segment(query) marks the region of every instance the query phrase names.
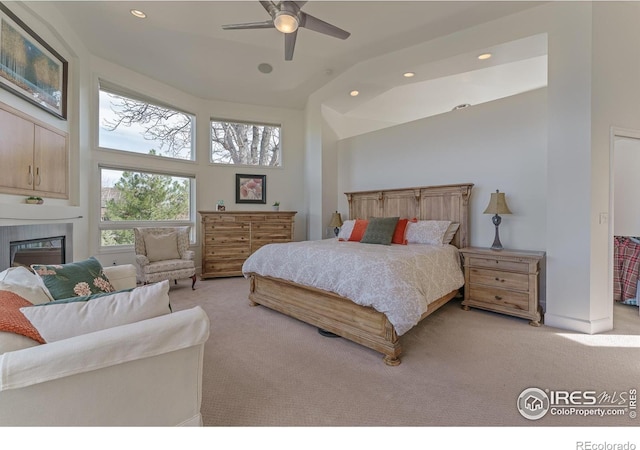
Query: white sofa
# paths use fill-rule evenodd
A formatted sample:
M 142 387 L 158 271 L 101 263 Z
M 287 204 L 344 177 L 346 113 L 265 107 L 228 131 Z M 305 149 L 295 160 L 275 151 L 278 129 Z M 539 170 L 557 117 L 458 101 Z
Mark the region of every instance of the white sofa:
M 169 313 L 137 322 L 96 331 L 0 354 L 0 426 L 201 426 L 202 368 L 204 345 L 209 335 L 209 318 L 199 306 L 188 310 Z M 119 266 L 114 268 L 105 267 L 105 272 L 116 289 L 135 287 L 136 270 L 134 266 Z

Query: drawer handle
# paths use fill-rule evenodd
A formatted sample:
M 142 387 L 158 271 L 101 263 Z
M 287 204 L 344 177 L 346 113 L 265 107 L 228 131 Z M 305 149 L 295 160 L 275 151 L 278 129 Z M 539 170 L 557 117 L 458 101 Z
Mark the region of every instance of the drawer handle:
M 495 280 L 496 281 L 504 282 L 504 279 L 501 280 L 500 278 L 496 277 Z
M 498 295 L 495 295 L 495 299 L 498 300 L 502 300 L 502 297 Z

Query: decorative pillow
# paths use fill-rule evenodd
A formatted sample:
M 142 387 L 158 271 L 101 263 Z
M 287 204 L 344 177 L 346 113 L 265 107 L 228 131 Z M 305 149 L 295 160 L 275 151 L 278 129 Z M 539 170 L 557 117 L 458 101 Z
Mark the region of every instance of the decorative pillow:
M 338 240 L 341 241 L 348 241 L 350 237 L 354 227 L 356 221 L 354 220 L 347 220 L 343 222 L 343 223 L 338 234 Z
M 104 273 L 103 269 L 99 261 L 94 257 L 90 257 L 89 259 L 82 261 L 60 265 L 32 265 L 31 267 L 42 280 L 54 300 L 78 296 L 83 296 L 106 292 L 112 292 L 115 290 Z
M 37 330 L 21 312 L 21 308 L 26 307 L 34 307 L 29 301 L 14 293 L 9 291 L 0 291 L 0 331 L 5 332 L 10 332 L 30 338 L 39 343 L 46 343 Z
M 443 244 L 450 244 L 454 237 L 460 225 L 460 224 L 456 222 L 452 222 L 447 229 L 443 238 Z
M 420 220 L 416 222 L 409 222 L 407 227 L 406 238 L 408 243 L 411 244 L 415 243 L 420 244 L 443 245 L 443 238 L 451 222 L 449 221 L 425 220 Z
M 353 241 L 360 242 L 365 232 L 368 225 L 368 221 L 361 219 L 356 219 L 353 230 L 350 235 L 348 241 Z
M 390 245 L 393 237 L 396 226 L 399 220 L 399 217 L 389 217 L 387 218 L 370 218 L 368 222 L 369 222 L 365 232 L 360 242 L 363 243 L 387 245 Z
M 177 235 L 176 231 L 164 234 L 145 234 L 144 239 L 147 256 L 150 262 L 161 261 L 175 259 L 180 259 L 180 255 L 178 250 Z
M 24 307 L 19 309 L 34 326 L 47 343 L 101 330 L 136 322 L 171 313 L 169 298 L 169 282 L 165 280 L 161 282 L 135 288 L 129 292 L 119 292 L 97 298 L 84 302 L 58 303 L 53 302 L 36 306 Z
M 32 272 L 27 267 L 11 267 L 0 273 L 0 290 L 4 290 L 12 292 L 24 298 L 33 304 L 39 304 L 49 302 L 53 299 L 45 286 L 39 276 Z
M 396 244 L 400 244 L 405 245 L 407 244 L 406 235 L 406 231 L 409 220 L 407 219 L 399 219 L 395 228 L 391 243 Z

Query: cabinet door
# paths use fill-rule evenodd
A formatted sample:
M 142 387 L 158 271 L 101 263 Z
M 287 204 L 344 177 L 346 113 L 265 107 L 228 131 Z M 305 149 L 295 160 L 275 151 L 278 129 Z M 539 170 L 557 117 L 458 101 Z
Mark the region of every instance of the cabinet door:
M 33 165 L 34 131 L 34 124 L 22 118 L 4 110 L 0 109 L 0 151 L 2 164 L 0 164 L 0 186 L 5 187 L 19 189 L 33 189 L 34 175 L 35 169 Z
M 34 189 L 51 196 L 68 198 L 68 177 L 67 140 L 66 136 L 55 132 L 35 124 L 35 139 L 34 164 L 35 168 L 34 179 Z

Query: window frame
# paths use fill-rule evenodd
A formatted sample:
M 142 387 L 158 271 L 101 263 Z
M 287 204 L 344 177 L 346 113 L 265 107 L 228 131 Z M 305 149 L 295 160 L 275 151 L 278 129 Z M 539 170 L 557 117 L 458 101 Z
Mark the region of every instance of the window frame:
M 265 169 L 282 169 L 284 166 L 284 149 L 282 144 L 283 140 L 283 127 L 282 123 L 271 123 L 266 121 L 252 120 L 244 120 L 224 118 L 212 116 L 209 118 L 208 131 L 209 144 L 208 147 L 208 158 L 209 164 L 222 167 L 252 168 Z M 224 122 L 228 123 L 275 127 L 279 128 L 280 164 L 276 166 L 252 164 L 233 164 L 213 161 L 213 150 L 212 127 L 212 122 Z
M 197 115 L 193 113 L 148 95 L 121 86 L 99 77 L 97 79 L 96 102 L 96 123 L 95 128 L 96 132 L 95 141 L 95 145 L 97 149 L 111 152 L 121 152 L 130 155 L 152 159 L 157 159 L 188 163 L 193 163 L 197 162 Z M 191 118 L 191 159 L 176 158 L 171 156 L 155 155 L 151 155 L 147 153 L 135 152 L 122 148 L 117 148 L 102 146 L 100 140 L 101 129 L 100 110 L 101 105 L 100 96 L 101 92 L 104 92 L 128 98 L 137 101 L 144 102 L 157 107 L 166 108 L 187 115 Z
M 140 168 L 133 168 L 129 166 L 100 163 L 98 166 L 98 212 L 97 216 L 98 224 L 98 250 L 102 253 L 114 252 L 125 249 L 133 249 L 135 244 L 130 244 L 106 246 L 102 244 L 102 231 L 113 230 L 132 230 L 137 227 L 169 227 L 190 226 L 190 245 L 196 245 L 196 176 L 193 174 L 188 174 L 177 171 L 170 171 L 154 169 Z M 189 193 L 189 220 L 151 220 L 103 221 L 101 212 L 102 208 L 102 170 L 113 170 L 143 173 L 153 175 L 162 175 L 176 177 L 185 178 L 190 180 Z

